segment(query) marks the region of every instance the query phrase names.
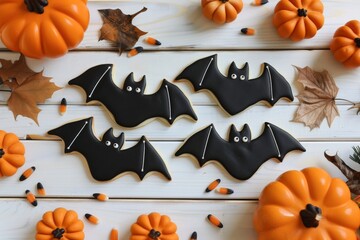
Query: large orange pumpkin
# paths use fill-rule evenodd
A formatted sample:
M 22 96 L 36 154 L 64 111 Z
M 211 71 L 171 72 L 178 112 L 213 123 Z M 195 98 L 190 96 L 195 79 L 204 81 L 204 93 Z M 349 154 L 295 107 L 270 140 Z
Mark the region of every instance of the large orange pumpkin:
M 351 200 L 351 194 L 345 182 L 337 178 L 333 178 L 326 172 L 319 168 L 307 168 L 301 171 L 296 170 L 285 172 L 275 181 L 266 186 L 260 195 L 258 207 L 255 212 L 254 219 L 255 228 L 258 233 L 258 240 L 356 240 L 355 230 L 360 226 L 360 212 L 359 208 L 355 202 Z
M 289 38 L 293 41 L 299 41 L 305 39 L 314 37 L 318 30 L 323 26 L 324 22 L 323 9 L 323 3 L 319 0 L 281 0 L 276 6 L 274 11 L 273 20 L 273 24 L 276 28 L 279 35 L 284 38 Z
M 21 52 L 26 56 L 34 58 L 53 57 L 57 57 L 65 54 L 68 50 L 77 46 L 83 38 L 84 32 L 87 28 L 89 21 L 89 12 L 86 4 L 88 0 L 2 0 L 0 3 L 0 38 L 7 48 L 11 50 Z
M 164 215 L 160 215 L 159 213 L 153 212 L 148 215 L 144 214 L 139 216 L 136 222 L 131 227 L 131 233 L 130 240 L 178 240 L 179 238 L 176 232 L 177 228 L 176 224 L 172 222 L 168 216 Z
M 78 217 L 77 213 L 72 210 L 67 210 L 64 208 L 58 208 L 53 211 L 49 211 L 44 214 L 42 219 L 38 222 L 36 227 L 37 231 L 35 239 L 38 240 L 81 240 L 85 239 L 85 235 L 83 231 L 84 225 L 82 221 Z
M 16 173 L 18 168 L 22 166 L 25 162 L 25 158 L 24 156 L 25 152 L 25 148 L 23 144 L 19 140 L 19 139 L 15 134 L 11 133 L 7 133 L 4 131 L 0 130 L 0 177 L 5 176 L 11 176 Z
M 351 20 L 344 25 L 337 29 L 330 44 L 330 48 L 334 55 L 335 59 L 342 63 L 347 67 L 360 67 L 360 22 L 356 20 Z
M 243 7 L 243 3 L 242 0 L 202 0 L 201 2 L 203 15 L 207 18 L 215 22 L 215 23 L 222 24 L 234 21 L 237 17 L 238 13 L 240 13 Z

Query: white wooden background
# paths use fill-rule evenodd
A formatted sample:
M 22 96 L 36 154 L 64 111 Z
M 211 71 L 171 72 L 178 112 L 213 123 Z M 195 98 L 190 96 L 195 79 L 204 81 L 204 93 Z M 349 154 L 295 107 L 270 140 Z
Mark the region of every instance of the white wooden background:
M 147 75 L 147 93 L 155 92 L 162 78 L 172 81 L 185 66 L 200 58 L 218 53 L 218 66 L 224 74 L 233 59 L 239 66 L 248 61 L 250 65 L 250 78 L 259 76 L 262 62 L 269 62 L 289 81 L 295 96 L 302 88 L 295 81 L 297 74 L 292 65 L 303 67 L 309 66 L 319 71 L 326 69 L 333 75 L 340 90 L 338 97 L 360 102 L 360 69 L 347 70 L 336 62 L 327 48 L 335 30 L 348 21 L 359 17 L 360 0 L 324 0 L 325 12 L 325 25 L 313 39 L 295 43 L 279 38 L 271 23 L 272 13 L 277 1 L 271 0 L 269 4 L 257 7 L 251 5 L 251 0 L 244 0 L 244 8 L 235 22 L 222 26 L 214 25 L 201 15 L 200 0 L 142 0 L 120 1 L 92 1 L 88 3 L 91 13 L 91 21 L 83 41 L 77 49 L 61 58 L 40 60 L 26 59 L 31 68 L 37 71 L 44 69 L 44 75 L 53 77 L 53 81 L 63 88 L 44 104 L 40 106 L 39 127 L 29 118 L 19 117 L 15 121 L 6 104 L 8 94 L 0 92 L 0 129 L 17 134 L 26 146 L 26 163 L 14 177 L 0 179 L 0 238 L 8 240 L 34 239 L 36 224 L 44 212 L 59 207 L 77 210 L 81 219 L 86 212 L 99 216 L 101 223 L 95 226 L 85 222 L 86 240 L 106 240 L 112 228 L 118 228 L 121 239 L 128 239 L 130 226 L 140 214 L 155 211 L 169 215 L 177 225 L 180 239 L 188 239 L 193 231 L 198 231 L 198 239 L 219 239 L 234 240 L 239 238 L 249 240 L 257 239 L 252 226 L 252 215 L 257 204 L 256 200 L 264 186 L 285 171 L 313 166 L 322 167 L 336 177 L 345 178 L 336 168 L 325 160 L 323 152 L 337 153 L 346 160 L 352 152 L 351 147 L 360 144 L 359 117 L 354 110 L 348 111 L 349 104 L 338 102 L 340 117 L 336 118 L 331 128 L 324 122 L 319 129 L 310 130 L 302 124 L 291 122 L 298 105 L 297 99 L 291 103 L 282 100 L 272 108 L 258 104 L 235 116 L 229 117 L 216 105 L 214 100 L 206 93 L 194 93 L 191 86 L 184 82 L 176 83 L 190 99 L 199 118 L 197 122 L 181 118 L 170 127 L 156 120 L 140 128 L 132 129 L 122 129 L 113 122 L 103 107 L 96 105 L 84 105 L 85 98 L 81 90 L 68 86 L 67 82 L 90 67 L 104 63 L 113 63 L 115 67 L 114 75 L 116 83 L 120 85 L 131 70 L 137 79 Z M 127 141 L 125 147 L 132 146 L 141 135 L 146 135 L 164 159 L 173 178 L 170 183 L 158 174 L 149 175 L 141 182 L 131 173 L 110 182 L 103 183 L 92 180 L 85 163 L 79 154 L 63 154 L 63 146 L 60 141 L 46 140 L 25 140 L 28 134 L 45 135 L 47 131 L 69 121 L 94 115 L 94 132 L 100 137 L 111 125 L 117 133 L 124 131 Z M 290 152 L 281 164 L 275 160 L 268 160 L 248 181 L 236 181 L 229 174 L 216 164 L 209 164 L 200 169 L 195 160 L 184 157 L 174 157 L 174 153 L 185 138 L 210 123 L 214 123 L 218 131 L 223 137 L 227 136 L 228 128 L 232 123 L 241 128 L 243 124 L 249 123 L 255 139 L 260 133 L 264 121 L 271 122 L 289 132 L 305 146 L 307 153 Z M 134 24 L 162 42 L 162 46 L 154 47 L 143 43 L 143 38 L 137 43 L 147 50 L 134 58 L 127 58 L 125 53 L 119 57 L 116 50 L 106 41 L 97 42 L 102 21 L 96 9 L 119 8 L 130 14 L 139 10 L 145 5 L 149 10 L 134 18 Z M 35 184 L 42 181 L 48 196 L 38 199 L 40 205 L 34 209 L 24 198 L 24 190 L 29 189 L 35 192 Z M 205 194 L 203 189 L 216 178 L 222 178 L 221 186 L 232 188 L 236 193 L 228 196 L 220 195 L 213 192 Z M 225 227 L 220 230 L 209 224 L 205 217 L 210 213 L 219 216 Z M 29 166 L 36 166 L 37 171 L 25 182 L 18 182 L 19 175 Z M 15 60 L 20 55 L 8 51 L 0 43 L 0 58 Z M 67 112 L 63 117 L 58 114 L 58 105 L 62 97 L 66 97 L 69 104 Z M 91 195 L 95 192 L 104 192 L 112 199 L 105 203 L 92 200 Z M 256 29 L 256 36 L 244 36 L 239 33 L 242 27 L 252 27 Z M 359 169 L 358 165 L 349 161 L 352 166 Z

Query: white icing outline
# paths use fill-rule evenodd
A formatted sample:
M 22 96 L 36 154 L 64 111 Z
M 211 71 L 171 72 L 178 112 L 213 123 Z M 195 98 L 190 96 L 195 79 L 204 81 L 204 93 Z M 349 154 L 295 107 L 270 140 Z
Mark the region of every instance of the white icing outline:
M 111 68 L 111 66 L 109 66 L 99 79 L 92 90 L 88 97 L 91 98 L 92 96 L 92 95 L 97 87 L 99 83 L 105 75 Z
M 202 84 L 206 75 L 209 68 L 211 64 L 214 59 L 212 58 L 211 57 L 210 61 L 207 66 L 201 80 L 199 84 L 199 86 L 202 86 Z
M 205 144 L 202 156 L 202 158 L 203 160 L 206 152 L 209 139 L 211 131 L 212 131 L 213 126 L 210 126 L 210 127 L 207 138 Z
M 81 133 L 85 127 L 88 123 L 88 121 L 86 121 L 80 130 L 76 135 L 72 141 L 67 148 L 69 151 L 70 149 L 70 148 Z
M 142 165 L 141 172 L 144 172 L 145 156 L 145 151 L 146 147 L 145 149 L 145 143 L 146 143 L 144 139 L 143 141 L 143 148 L 142 161 Z
M 272 130 L 271 126 L 268 124 L 267 125 L 267 126 L 270 130 L 272 137 L 276 146 L 278 153 L 278 157 L 281 157 L 280 151 L 275 137 Z
M 168 87 L 166 84 L 165 86 L 167 93 L 168 104 L 169 110 L 169 120 L 172 120 L 172 114 L 171 101 L 169 92 Z
M 273 94 L 272 79 L 271 73 L 269 67 L 270 66 L 266 66 L 266 68 L 269 74 L 269 79 L 270 89 L 270 93 L 271 99 L 273 102 L 274 99 Z

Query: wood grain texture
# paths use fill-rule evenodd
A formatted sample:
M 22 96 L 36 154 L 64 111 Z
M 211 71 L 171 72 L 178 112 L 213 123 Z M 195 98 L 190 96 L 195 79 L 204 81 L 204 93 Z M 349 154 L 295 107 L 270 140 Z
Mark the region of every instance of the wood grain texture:
M 290 169 L 300 169 L 311 166 L 321 167 L 330 172 L 332 176 L 346 180 L 339 170 L 325 159 L 323 154 L 326 149 L 329 154 L 337 153 L 353 167 L 357 167 L 356 163 L 352 162 L 348 157 L 352 152 L 351 147 L 360 143 L 358 142 L 302 142 L 307 151 L 303 153 L 296 151 L 289 152 L 282 162 L 275 160 L 270 160 L 264 163 L 256 173 L 248 180 L 240 181 L 233 178 L 217 163 L 209 163 L 200 169 L 198 162 L 188 156 L 174 157 L 174 154 L 182 142 L 151 142 L 163 158 L 172 177 L 172 181 L 168 181 L 161 175 L 157 173 L 150 174 L 142 181 L 135 175 L 130 173 L 108 182 L 97 182 L 93 180 L 83 157 L 79 153 L 63 154 L 63 144 L 58 141 L 24 141 L 26 148 L 26 163 L 14 177 L 0 179 L 0 197 L 22 197 L 26 188 L 35 192 L 36 183 L 41 182 L 46 189 L 47 197 L 88 197 L 97 192 L 102 192 L 113 198 L 148 198 L 197 199 L 256 199 L 265 185 L 274 180 L 282 173 Z M 221 186 L 233 189 L 236 193 L 226 196 L 220 195 L 214 191 L 210 193 L 204 192 L 209 183 L 218 178 L 222 179 Z M 31 166 L 36 166 L 36 170 L 30 178 L 20 183 L 18 178 L 24 170 Z M 136 142 L 127 142 L 124 148 L 131 146 Z
M 176 223 L 178 228 L 177 232 L 180 239 L 188 239 L 193 231 L 198 231 L 198 238 L 209 239 L 235 239 L 240 235 L 246 239 L 255 239 L 255 233 L 252 227 L 252 216 L 253 212 L 256 207 L 256 202 L 252 201 L 179 201 L 130 200 L 111 200 L 105 203 L 87 199 L 79 200 L 47 200 L 39 199 L 39 205 L 35 208 L 28 204 L 25 199 L 0 199 L 0 231 L 2 239 L 11 240 L 25 240 L 34 239 L 36 232 L 36 224 L 41 218 L 46 211 L 52 211 L 58 207 L 62 207 L 77 211 L 79 218 L 83 220 L 85 225 L 85 239 L 90 240 L 109 239 L 109 235 L 112 228 L 119 230 L 119 239 L 129 239 L 131 226 L 136 220 L 139 215 L 153 212 L 157 212 L 168 215 L 172 221 Z M 219 229 L 210 224 L 206 218 L 209 213 L 213 214 L 223 221 L 224 229 Z M 100 221 L 98 225 L 93 225 L 86 221 L 84 217 L 84 213 L 90 213 L 98 217 Z M 239 219 L 239 215 L 244 217 Z M 20 212 L 21 217 L 18 217 Z

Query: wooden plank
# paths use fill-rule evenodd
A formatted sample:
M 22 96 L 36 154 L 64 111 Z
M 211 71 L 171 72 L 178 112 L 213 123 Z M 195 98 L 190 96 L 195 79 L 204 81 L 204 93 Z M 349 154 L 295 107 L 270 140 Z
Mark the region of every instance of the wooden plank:
M 268 62 L 280 72 L 290 82 L 294 96 L 295 96 L 302 90 L 302 86 L 296 82 L 297 72 L 293 66 L 305 67 L 310 65 L 314 70 L 321 71 L 325 69 L 333 76 L 339 88 L 338 97 L 347 99 L 356 102 L 360 102 L 358 83 L 360 76 L 360 69 L 354 69 L 350 70 L 346 69 L 340 64 L 336 62 L 330 51 L 326 50 L 308 51 L 298 50 L 296 51 L 209 51 L 160 52 L 147 52 L 130 59 L 124 56 L 119 57 L 116 53 L 106 52 L 74 52 L 57 59 L 49 59 L 39 60 L 27 59 L 29 66 L 35 71 L 40 71 L 44 70 L 44 75 L 53 77 L 53 81 L 63 89 L 56 92 L 46 103 L 51 104 L 58 104 L 64 96 L 70 104 L 81 104 L 85 103 L 85 94 L 82 89 L 67 85 L 68 81 L 84 72 L 89 68 L 100 64 L 109 63 L 114 64 L 114 68 L 113 77 L 115 84 L 122 88 L 125 78 L 130 72 L 134 72 L 135 81 L 139 81 L 144 74 L 147 78 L 147 84 L 145 93 L 150 94 L 157 91 L 161 82 L 164 78 L 170 81 L 174 80 L 186 66 L 197 60 L 214 54 L 218 54 L 218 66 L 220 71 L 226 76 L 227 70 L 233 60 L 240 67 L 247 61 L 250 66 L 250 79 L 256 78 L 261 74 L 263 62 Z M 194 105 L 215 105 L 217 104 L 213 97 L 205 93 L 195 93 L 192 86 L 187 80 L 176 84 L 189 98 Z M 19 55 L 12 53 L 1 53 L 1 58 L 5 59 L 14 60 L 18 59 Z M 0 104 L 7 100 L 10 95 L 6 93 L 0 93 Z M 299 103 L 296 97 L 294 103 L 290 103 L 286 100 L 282 100 L 276 103 L 285 105 Z M 287 56 L 284 60 L 284 52 Z
M 181 142 L 151 142 L 163 158 L 172 177 L 172 181 L 168 181 L 158 173 L 151 174 L 141 182 L 135 174 L 127 174 L 108 182 L 97 182 L 91 177 L 84 159 L 79 153 L 63 154 L 63 145 L 57 141 L 24 141 L 26 148 L 26 164 L 12 177 L 0 179 L 1 186 L 0 191 L 0 197 L 20 197 L 24 195 L 24 190 L 29 189 L 35 192 L 36 182 L 41 182 L 46 189 L 48 197 L 91 197 L 94 192 L 104 192 L 111 198 L 161 198 L 212 199 L 255 199 L 266 185 L 277 178 L 283 172 L 293 169 L 301 169 L 312 166 L 322 167 L 334 176 L 346 180 L 339 170 L 324 158 L 323 153 L 327 150 L 329 154 L 334 154 L 338 151 L 339 155 L 354 168 L 360 170 L 358 164 L 349 160 L 348 156 L 353 153 L 351 147 L 359 145 L 359 142 L 302 142 L 307 151 L 303 153 L 296 151 L 290 152 L 280 164 L 277 160 L 270 160 L 264 163 L 259 169 L 249 180 L 241 181 L 234 179 L 218 164 L 210 163 L 200 169 L 198 162 L 188 156 L 174 157 L 174 153 L 180 146 Z M 204 192 L 208 184 L 218 178 L 222 179 L 221 186 L 233 189 L 236 193 L 226 196 L 220 195 L 214 191 L 209 193 Z M 36 170 L 30 178 L 23 182 L 19 182 L 18 178 L 24 170 L 31 166 L 36 166 Z M 127 142 L 125 148 L 135 144 Z
M 0 125 L 3 130 L 17 134 L 21 138 L 25 138 L 27 134 L 46 135 L 47 131 L 72 121 L 93 116 L 94 120 L 93 128 L 96 136 L 100 137 L 108 128 L 113 127 L 116 133 L 125 132 L 126 139 L 131 140 L 138 139 L 143 135 L 152 140 L 183 140 L 199 130 L 213 123 L 221 136 L 227 138 L 228 130 L 231 124 L 235 124 L 238 129 L 242 128 L 243 124 L 248 123 L 252 131 L 253 139 L 262 132 L 264 122 L 270 122 L 280 127 L 288 132 L 298 139 L 307 141 L 320 140 L 360 140 L 360 128 L 353 127 L 358 125 L 359 117 L 354 110 L 347 110 L 349 106 L 339 106 L 340 117 L 336 117 L 330 129 L 325 119 L 320 127 L 311 131 L 301 123 L 291 122 L 297 106 L 285 106 L 281 105 L 270 108 L 263 106 L 254 106 L 242 113 L 231 117 L 226 116 L 221 109 L 216 106 L 195 106 L 194 110 L 199 118 L 197 123 L 190 119 L 184 118 L 178 119 L 174 124 L 170 126 L 159 119 L 157 119 L 141 127 L 129 129 L 121 128 L 113 121 L 108 113 L 103 107 L 97 106 L 83 106 L 71 105 L 64 116 L 59 115 L 57 106 L 46 106 L 42 105 L 40 108 L 39 121 L 40 127 L 31 119 L 20 116 L 15 121 L 12 113 L 8 110 L 7 106 L 0 106 Z
M 357 19 L 360 2 L 356 0 L 330 1 L 324 1 L 324 8 L 325 24 L 315 37 L 310 40 L 301 41 L 295 43 L 289 40 L 281 39 L 277 34 L 275 29 L 272 24 L 273 9 L 278 1 L 271 1 L 266 5 L 259 7 L 255 7 L 251 5 L 252 0 L 244 0 L 244 7 L 242 11 L 235 22 L 224 25 L 217 25 L 206 19 L 201 12 L 199 0 L 181 0 L 176 1 L 158 0 L 137 0 L 135 1 L 107 1 L 89 2 L 88 6 L 90 10 L 91 18 L 90 24 L 83 40 L 78 49 L 88 50 L 91 49 L 111 49 L 115 51 L 107 41 L 98 41 L 99 33 L 102 24 L 100 16 L 97 11 L 98 9 L 111 8 L 120 8 L 127 14 L 131 14 L 137 12 L 144 6 L 148 7 L 148 11 L 138 16 L 134 20 L 134 24 L 162 42 L 161 47 L 155 47 L 144 44 L 141 38 L 137 45 L 143 46 L 148 50 L 166 50 L 185 49 L 189 50 L 198 49 L 311 49 L 328 48 L 329 42 L 337 28 L 351 19 Z M 240 29 L 244 27 L 254 27 L 258 33 L 252 37 L 240 35 Z
M 90 200 L 46 200 L 40 199 L 38 207 L 34 208 L 27 203 L 26 200 L 14 199 L 0 199 L 0 230 L 2 239 L 13 240 L 24 240 L 33 239 L 36 233 L 36 225 L 46 211 L 52 211 L 59 207 L 76 210 L 80 219 L 84 221 L 85 227 L 84 229 L 86 240 L 109 239 L 109 235 L 112 228 L 118 229 L 120 239 L 129 239 L 131 226 L 136 220 L 139 215 L 154 212 L 158 212 L 169 216 L 173 222 L 177 224 L 179 239 L 189 239 L 192 232 L 197 231 L 199 239 L 220 239 L 235 240 L 241 235 L 244 239 L 251 240 L 256 239 L 256 234 L 253 229 L 251 220 L 257 203 L 253 201 L 186 201 L 164 201 L 144 200 L 140 201 L 134 200 L 115 200 L 104 203 Z M 206 218 L 210 213 L 220 218 L 224 225 L 224 229 L 219 229 L 211 225 Z M 93 225 L 86 221 L 84 217 L 84 213 L 90 213 L 97 216 L 101 222 L 97 225 Z

